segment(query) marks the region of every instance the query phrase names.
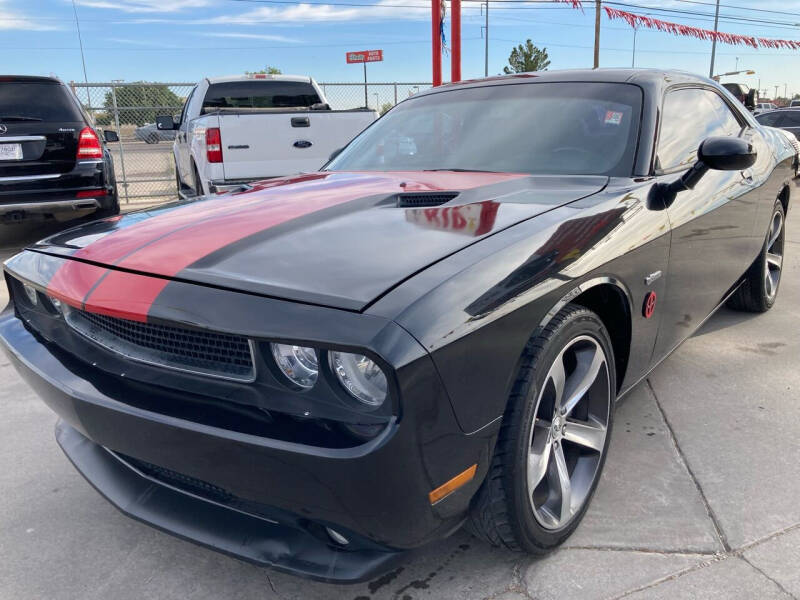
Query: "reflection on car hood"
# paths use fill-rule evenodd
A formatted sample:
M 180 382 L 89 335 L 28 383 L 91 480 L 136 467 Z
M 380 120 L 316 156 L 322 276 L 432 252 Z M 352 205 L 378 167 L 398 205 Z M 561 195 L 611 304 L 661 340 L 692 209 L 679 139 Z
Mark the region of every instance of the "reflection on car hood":
M 351 310 L 360 310 L 403 280 L 443 258 L 516 223 L 602 190 L 608 178 L 599 176 L 533 176 L 516 174 L 431 172 L 356 173 L 322 172 L 266 181 L 245 192 L 202 199 L 99 221 L 63 232 L 37 244 L 31 249 L 66 256 L 103 266 Z M 398 209 L 398 195 L 443 192 L 459 192 L 443 206 Z

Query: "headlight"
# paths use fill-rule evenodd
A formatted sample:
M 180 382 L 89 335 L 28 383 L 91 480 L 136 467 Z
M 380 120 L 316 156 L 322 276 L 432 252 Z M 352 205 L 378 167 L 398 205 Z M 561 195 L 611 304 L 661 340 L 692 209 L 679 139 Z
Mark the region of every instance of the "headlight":
M 24 282 L 23 288 L 26 295 L 31 304 L 35 306 L 38 304 L 38 294 L 35 288 L 28 284 Z
M 276 363 L 285 376 L 293 383 L 303 389 L 310 389 L 316 383 L 319 372 L 319 362 L 316 350 L 313 348 L 287 344 L 271 343 L 271 350 Z
M 380 367 L 374 361 L 363 355 L 333 351 L 329 353 L 330 367 L 346 390 L 354 397 L 360 401 L 372 407 L 378 407 L 384 402 L 387 392 L 387 379 Z

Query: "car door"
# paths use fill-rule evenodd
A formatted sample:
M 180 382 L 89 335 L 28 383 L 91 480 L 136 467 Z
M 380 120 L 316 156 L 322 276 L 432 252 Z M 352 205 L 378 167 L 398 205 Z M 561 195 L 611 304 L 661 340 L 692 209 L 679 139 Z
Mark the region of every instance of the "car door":
M 674 180 L 697 160 L 697 149 L 704 139 L 714 136 L 740 136 L 755 144 L 762 160 L 747 171 L 708 171 L 694 189 L 681 192 L 667 209 L 672 229 L 668 277 L 664 302 L 659 301 L 662 311 L 662 323 L 656 346 L 655 357 L 660 358 L 691 334 L 714 309 L 756 256 L 759 244 L 755 236 L 755 223 L 759 186 L 766 176 L 769 151 L 757 130 L 750 127 L 746 118 L 735 110 L 713 88 L 686 87 L 669 90 L 664 96 L 655 162 L 657 179 L 666 183 Z
M 175 138 L 174 149 L 176 165 L 181 181 L 190 185 L 192 184 L 192 174 L 190 168 L 190 147 L 188 137 L 189 118 L 188 117 L 188 109 L 197 88 L 196 85 L 190 93 L 182 109 L 179 123 Z

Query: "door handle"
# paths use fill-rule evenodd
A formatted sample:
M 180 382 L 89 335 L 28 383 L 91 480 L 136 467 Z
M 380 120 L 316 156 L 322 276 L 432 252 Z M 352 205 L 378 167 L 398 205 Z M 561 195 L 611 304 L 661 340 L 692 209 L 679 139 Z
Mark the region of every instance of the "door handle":
M 747 170 L 741 172 L 743 178 L 746 183 L 752 183 L 753 181 L 753 173 L 751 169 L 747 169 Z

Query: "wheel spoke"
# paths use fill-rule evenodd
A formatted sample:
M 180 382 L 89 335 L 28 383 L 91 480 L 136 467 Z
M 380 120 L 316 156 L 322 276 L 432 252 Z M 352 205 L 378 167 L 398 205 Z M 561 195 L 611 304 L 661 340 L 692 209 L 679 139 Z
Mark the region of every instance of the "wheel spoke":
M 553 448 L 553 453 L 560 496 L 560 507 L 559 522 L 565 522 L 571 515 L 571 490 L 570 477 L 563 451 L 563 447 L 559 444 Z
M 767 269 L 765 274 L 766 290 L 767 295 L 771 297 L 774 293 L 774 283 L 771 271 Z
M 768 244 L 767 248 L 771 249 L 779 237 L 782 231 L 782 227 L 783 221 L 779 214 L 773 218 Z
M 767 261 L 768 265 L 774 266 L 778 269 L 780 269 L 782 265 L 782 257 L 779 255 L 774 253 L 768 252 L 767 255 Z
M 543 435 L 546 441 L 540 445 L 541 447 L 537 449 L 532 447 L 529 453 L 527 468 L 528 494 L 532 494 L 547 473 L 547 469 L 550 458 L 552 445 L 547 437 L 546 431 L 539 434 Z
M 556 359 L 548 374 L 549 379 L 552 380 L 555 389 L 554 410 L 555 412 L 560 407 L 563 400 L 566 376 L 563 361 L 563 355 Z
M 582 350 L 575 353 L 578 360 L 578 365 L 575 371 L 570 376 L 565 393 L 565 399 L 561 406 L 562 411 L 565 415 L 569 415 L 595 381 L 601 369 L 605 363 L 605 358 L 602 352 L 595 346 L 590 349 Z
M 602 451 L 605 443 L 606 433 L 606 428 L 597 422 L 583 422 L 572 419 L 568 419 L 566 428 L 564 432 L 564 439 L 584 447 L 589 448 L 598 452 Z

